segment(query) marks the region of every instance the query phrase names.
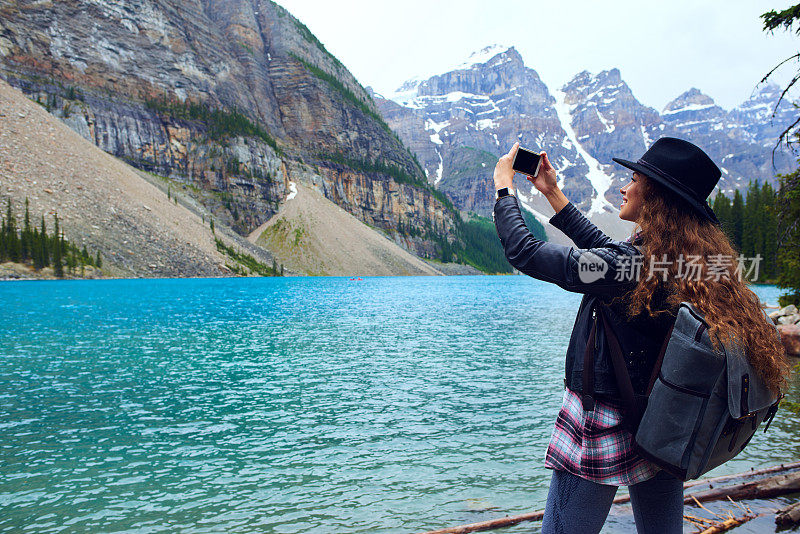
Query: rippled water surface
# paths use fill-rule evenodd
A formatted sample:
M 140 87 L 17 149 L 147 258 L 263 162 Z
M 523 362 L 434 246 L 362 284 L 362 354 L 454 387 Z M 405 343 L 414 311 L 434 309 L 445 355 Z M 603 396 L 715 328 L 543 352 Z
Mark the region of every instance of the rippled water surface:
M 411 532 L 488 519 L 543 508 L 550 474 L 543 466 L 544 453 L 562 395 L 563 359 L 580 296 L 526 277 L 477 277 L 366 278 L 362 281 L 334 278 L 131 280 L 0 283 L 0 530 L 45 532 L 143 531 L 323 533 Z M 718 474 L 800 458 L 798 419 L 783 414 L 766 435 L 760 433 L 739 458 L 714 472 Z M 631 519 L 623 514 L 610 517 L 606 532 L 632 532 Z M 758 287 L 762 301 L 777 302 L 777 288 Z M 500 532 L 532 532 L 539 527 L 530 523 Z

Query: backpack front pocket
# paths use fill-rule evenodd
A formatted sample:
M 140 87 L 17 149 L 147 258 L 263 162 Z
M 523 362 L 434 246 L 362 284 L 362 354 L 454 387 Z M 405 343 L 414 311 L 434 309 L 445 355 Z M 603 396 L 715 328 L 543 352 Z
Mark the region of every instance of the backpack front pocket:
M 702 421 L 708 401 L 709 395 L 675 384 L 659 375 L 648 400 L 648 406 L 643 416 L 635 438 L 637 446 L 650 456 L 660 459 L 675 470 L 685 473 L 688 467 L 689 459 L 699 425 Z

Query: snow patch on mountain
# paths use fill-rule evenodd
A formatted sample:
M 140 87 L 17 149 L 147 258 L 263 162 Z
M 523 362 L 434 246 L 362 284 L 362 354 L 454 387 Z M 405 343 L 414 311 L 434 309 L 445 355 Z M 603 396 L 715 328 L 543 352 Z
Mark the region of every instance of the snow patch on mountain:
M 697 111 L 712 108 L 716 105 L 712 103 L 713 104 L 692 104 L 682 107 L 676 109 L 666 110 L 662 112 L 662 116 L 665 115 L 670 115 L 678 113 L 693 111 Z
M 388 99 L 393 101 L 402 106 L 412 108 L 419 109 L 421 106 L 414 101 L 418 94 L 418 87 L 424 80 L 423 78 L 417 77 L 406 81 L 401 86 L 388 96 Z
M 599 109 L 598 110 L 595 106 L 595 110 L 599 120 L 604 126 L 606 133 L 612 133 L 616 129 L 615 125 L 608 122 L 603 116 Z
M 469 69 L 476 65 L 480 65 L 486 63 L 499 54 L 501 54 L 513 47 L 499 44 L 493 44 L 472 53 L 466 60 L 441 72 L 448 72 Z M 510 61 L 510 59 L 506 59 L 506 61 Z
M 430 136 L 430 140 L 435 144 L 440 145 L 444 144 L 439 135 L 441 130 L 450 125 L 450 121 L 436 122 L 431 119 L 426 119 L 425 124 L 425 129 L 434 132 Z
M 429 95 L 419 96 L 417 86 L 412 89 L 398 89 L 398 91 L 390 95 L 389 99 L 402 106 L 414 109 L 424 109 L 433 105 L 440 105 L 444 103 L 454 103 L 463 101 L 472 108 L 478 108 L 489 107 L 489 109 L 478 111 L 474 109 L 466 109 L 466 111 L 473 115 L 478 115 L 496 112 L 500 111 L 496 104 L 489 96 L 480 94 L 469 93 L 461 91 L 454 91 L 441 95 Z M 401 87 L 407 87 L 406 83 Z
M 595 195 L 592 199 L 591 207 L 587 214 L 587 216 L 597 213 L 602 213 L 606 207 L 613 211 L 613 206 L 606 200 L 605 195 L 611 184 L 612 178 L 603 172 L 601 164 L 594 158 L 588 154 L 578 141 L 575 133 L 571 125 L 571 112 L 569 104 L 565 103 L 566 95 L 562 90 L 558 90 L 553 93 L 556 101 L 554 106 L 560 122 L 566 133 L 568 138 L 588 167 L 589 171 L 587 177 L 595 191 Z
M 441 181 L 443 174 L 443 159 L 440 151 L 437 147 L 436 152 L 437 153 L 439 160 L 439 164 L 437 170 L 437 175 L 434 181 L 434 186 L 439 185 L 437 184 Z
M 649 148 L 653 142 L 651 138 L 648 134 L 644 126 L 645 125 L 640 125 L 640 131 L 641 133 L 646 147 Z
M 290 181 L 289 184 L 289 189 L 290 193 L 287 195 L 286 200 L 287 201 L 291 200 L 295 198 L 297 194 L 297 190 L 296 185 L 294 182 Z

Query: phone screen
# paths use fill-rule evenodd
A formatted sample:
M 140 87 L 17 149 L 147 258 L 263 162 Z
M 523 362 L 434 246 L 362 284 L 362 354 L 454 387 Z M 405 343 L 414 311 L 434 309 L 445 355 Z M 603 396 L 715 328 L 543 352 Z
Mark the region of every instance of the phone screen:
M 513 170 L 532 176 L 536 176 L 540 161 L 540 155 L 522 147 L 519 147 L 517 151 L 515 159 L 512 166 Z

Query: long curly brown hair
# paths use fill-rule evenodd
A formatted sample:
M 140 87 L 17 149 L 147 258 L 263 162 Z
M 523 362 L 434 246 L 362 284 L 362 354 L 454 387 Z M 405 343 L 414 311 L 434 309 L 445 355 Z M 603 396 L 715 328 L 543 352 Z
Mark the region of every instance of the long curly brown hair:
M 670 312 L 674 313 L 682 301 L 689 301 L 702 313 L 709 326 L 709 334 L 715 349 L 720 350 L 718 341 L 727 342 L 733 338 L 742 340 L 749 361 L 771 390 L 777 394 L 786 387 L 786 380 L 790 367 L 785 350 L 774 328 L 765 320 L 759 297 L 746 285 L 746 269 L 736 272 L 739 254 L 722 229 L 699 215 L 681 198 L 655 181 L 637 173 L 642 201 L 641 208 L 632 237 L 639 233 L 642 239 L 643 260 L 638 285 L 624 296 L 628 302 L 626 312 L 630 320 L 644 311 L 653 317 Z M 698 256 L 693 263 L 700 266 L 699 276 L 690 275 L 685 262 L 691 255 Z M 666 297 L 666 307 L 656 305 L 654 296 L 660 294 Z M 650 257 L 657 263 L 651 278 Z M 708 260 L 713 255 L 720 255 L 721 261 Z M 678 277 L 680 266 L 684 276 Z M 668 273 L 664 277 L 663 266 Z M 747 267 L 749 262 L 741 262 Z

